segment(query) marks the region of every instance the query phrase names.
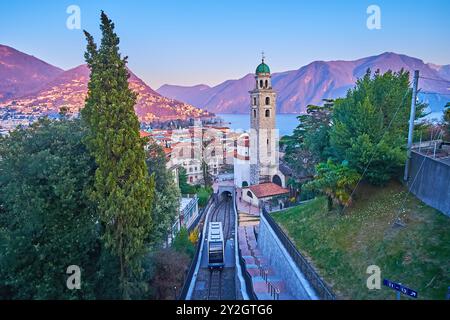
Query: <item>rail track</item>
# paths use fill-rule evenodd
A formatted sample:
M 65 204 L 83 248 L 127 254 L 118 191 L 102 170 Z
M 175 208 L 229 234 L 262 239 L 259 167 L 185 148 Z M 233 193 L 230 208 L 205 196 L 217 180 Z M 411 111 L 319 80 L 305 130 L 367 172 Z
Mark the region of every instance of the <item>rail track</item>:
M 234 268 L 228 265 L 221 269 L 216 269 L 210 270 L 206 264 L 203 264 L 199 271 L 194 289 L 192 295 L 192 300 L 233 300 L 236 298 Z M 216 202 L 214 207 L 212 208 L 208 219 L 205 223 L 216 222 L 222 222 L 223 228 L 223 233 L 225 242 L 233 238 L 235 221 L 234 216 L 231 216 L 233 212 L 233 203 L 232 198 L 223 197 L 220 201 Z M 203 257 L 198 258 L 207 261 L 207 259 L 204 255 L 208 254 L 208 250 L 203 250 Z M 224 250 L 231 250 L 229 248 Z
M 207 299 L 210 300 L 221 300 L 222 292 L 222 271 L 220 270 L 211 270 L 210 273 L 208 291 L 208 295 Z

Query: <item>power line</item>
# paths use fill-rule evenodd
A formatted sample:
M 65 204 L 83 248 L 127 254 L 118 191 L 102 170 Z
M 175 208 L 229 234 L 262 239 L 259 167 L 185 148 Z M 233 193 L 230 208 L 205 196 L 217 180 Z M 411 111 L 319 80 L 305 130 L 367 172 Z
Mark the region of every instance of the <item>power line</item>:
M 430 80 L 442 82 L 450 83 L 450 81 L 442 79 L 433 78 L 421 76 L 419 78 Z
M 398 222 L 402 223 L 401 222 L 400 216 L 404 209 L 408 198 L 410 193 L 412 193 L 412 192 L 408 190 L 402 202 L 401 206 L 397 212 L 396 217 L 394 220 L 394 223 Z M 427 159 L 427 155 L 423 155 L 423 158 L 419 167 L 410 186 L 410 190 L 412 190 L 418 176 L 421 171 L 425 161 Z M 433 133 L 432 131 L 431 141 L 433 141 L 435 138 L 442 137 L 442 129 L 437 131 Z
M 441 93 L 437 92 L 425 91 L 421 91 L 417 93 L 422 94 L 432 94 L 443 95 L 450 96 L 450 93 Z

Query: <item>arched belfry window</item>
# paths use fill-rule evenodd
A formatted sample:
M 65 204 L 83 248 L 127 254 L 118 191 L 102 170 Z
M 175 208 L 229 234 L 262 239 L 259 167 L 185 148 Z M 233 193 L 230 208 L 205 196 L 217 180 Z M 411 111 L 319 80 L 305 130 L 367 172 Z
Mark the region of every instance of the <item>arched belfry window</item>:
M 265 117 L 270 117 L 270 110 L 265 110 Z
M 255 108 L 253 111 L 254 118 L 256 118 L 257 113 Z
M 265 80 L 265 88 L 268 88 L 268 80 Z
M 253 105 L 256 105 L 256 97 L 254 97 L 253 100 Z
M 268 97 L 265 98 L 265 103 L 266 105 L 270 105 L 270 98 Z
M 260 88 L 263 88 L 263 80 L 260 80 Z

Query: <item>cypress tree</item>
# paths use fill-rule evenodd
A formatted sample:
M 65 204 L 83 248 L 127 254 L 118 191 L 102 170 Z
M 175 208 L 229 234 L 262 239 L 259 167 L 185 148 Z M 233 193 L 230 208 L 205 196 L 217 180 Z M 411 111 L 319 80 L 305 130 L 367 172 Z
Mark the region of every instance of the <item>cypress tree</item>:
M 114 24 L 102 10 L 101 15 L 102 40 L 99 49 L 91 36 L 86 30 L 87 48 L 85 58 L 91 72 L 87 97 L 81 115 L 89 131 L 86 138 L 86 145 L 93 156 L 97 165 L 94 184 L 91 195 L 98 205 L 101 221 L 104 231 L 102 238 L 104 244 L 118 259 L 120 267 L 120 286 L 123 298 L 129 299 L 138 287 L 142 273 L 142 260 L 146 250 L 145 240 L 151 230 L 151 206 L 154 190 L 154 178 L 149 176 L 145 161 L 144 143 L 139 134 L 140 125 L 134 110 L 136 96 L 130 89 L 128 85 L 127 57 L 122 58 L 119 52 L 119 39 L 114 30 Z

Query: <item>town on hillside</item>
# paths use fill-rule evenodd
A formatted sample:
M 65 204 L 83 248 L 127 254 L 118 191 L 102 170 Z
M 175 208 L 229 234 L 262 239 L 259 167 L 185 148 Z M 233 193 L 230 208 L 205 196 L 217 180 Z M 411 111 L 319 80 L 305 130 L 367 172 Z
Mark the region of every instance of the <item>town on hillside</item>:
M 433 41 L 445 32 L 435 23 L 449 7 L 447 3 L 421 9 L 429 14 L 427 26 L 411 26 L 416 33 L 429 27 L 435 37 L 426 40 L 430 52 L 419 51 L 407 40 L 400 21 L 382 27 L 380 9 L 391 15 L 399 10 L 385 5 L 371 5 L 362 12 L 363 29 L 341 39 L 342 30 L 357 28 L 351 18 L 329 29 L 329 13 L 305 2 L 302 15 L 310 27 L 287 19 L 300 10 L 298 3 L 266 4 L 259 9 L 247 4 L 225 3 L 196 5 L 177 1 L 177 7 L 154 3 L 152 19 L 141 18 L 149 4 L 97 4 L 82 3 L 66 7 L 65 39 L 52 26 L 58 19 L 53 13 L 36 31 L 11 30 L 0 45 L 0 303 L 11 300 L 144 300 L 163 314 L 210 316 L 219 313 L 214 302 L 221 301 L 223 314 L 272 315 L 312 307 L 318 309 L 311 299 L 332 308 L 343 300 L 409 300 L 413 309 L 418 300 L 450 300 L 450 66 L 446 56 L 436 52 L 449 46 Z M 280 33 L 281 28 L 291 35 L 291 24 L 298 30 L 310 29 L 301 48 Z M 246 13 L 248 17 L 235 16 L 236 27 L 221 24 L 229 14 Z M 20 22 L 24 17 L 19 5 L 5 9 Z M 315 41 L 341 41 L 311 53 Z M 23 40 L 38 37 L 45 31 L 46 46 Z M 267 24 L 261 17 L 261 11 L 274 13 L 274 23 Z M 368 38 L 378 40 L 378 48 L 362 45 Z M 346 4 L 344 15 L 359 11 L 354 5 Z M 35 10 L 57 10 L 54 4 L 46 3 Z M 252 21 L 252 42 L 245 31 Z M 320 10 L 323 22 L 310 18 Z M 149 39 L 135 43 L 141 31 Z M 179 24 L 192 14 L 191 24 Z M 157 304 L 161 300 L 174 300 L 174 304 Z M 259 53 L 258 44 L 271 51 Z M 52 41 L 62 41 L 58 51 Z M 311 25 L 320 22 L 326 30 Z M 4 22 L 12 20 L 0 13 Z M 70 55 L 63 47 L 72 47 Z

